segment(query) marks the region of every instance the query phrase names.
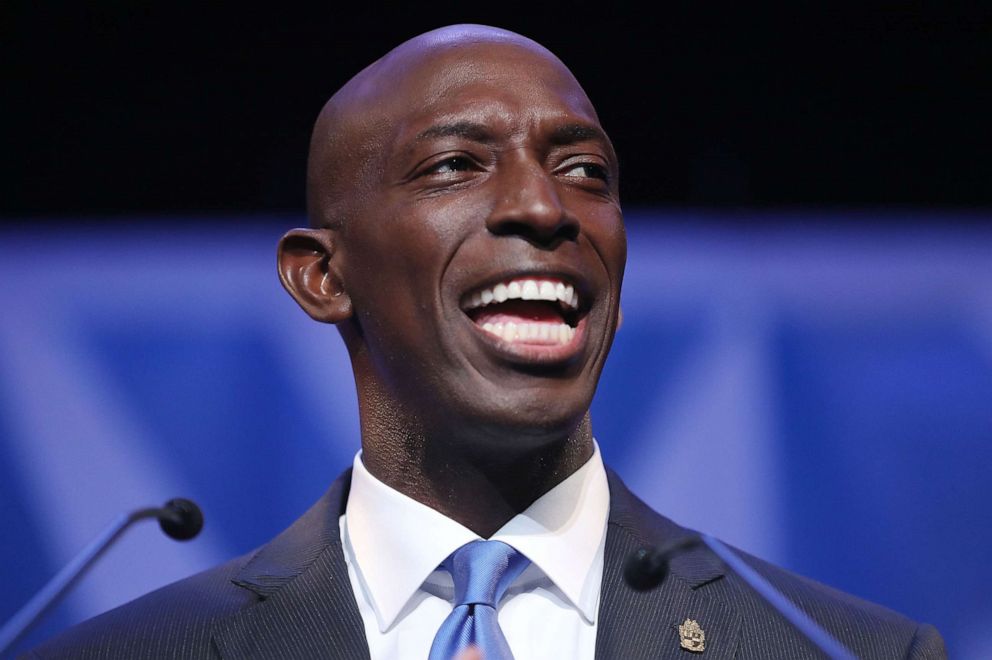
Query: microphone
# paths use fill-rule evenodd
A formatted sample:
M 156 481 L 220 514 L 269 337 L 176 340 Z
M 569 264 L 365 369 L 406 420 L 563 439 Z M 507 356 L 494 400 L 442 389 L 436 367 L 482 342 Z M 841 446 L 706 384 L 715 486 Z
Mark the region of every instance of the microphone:
M 705 534 L 695 534 L 656 549 L 652 547 L 641 548 L 630 555 L 624 565 L 623 574 L 625 582 L 636 591 L 648 591 L 660 585 L 668 574 L 670 560 L 690 548 L 704 545 L 738 576 L 809 641 L 832 660 L 856 660 L 856 656 L 790 601 L 780 592 L 724 544 L 715 538 Z
M 168 501 L 156 516 L 159 520 L 160 527 L 165 534 L 174 540 L 183 541 L 190 540 L 198 535 L 204 524 L 204 519 L 202 511 L 196 503 L 188 499 L 182 498 L 175 498 Z
M 624 565 L 623 576 L 626 583 L 634 590 L 644 592 L 652 590 L 663 582 L 668 573 L 669 561 L 686 549 L 702 545 L 702 540 L 697 536 L 693 535 L 671 543 L 659 549 L 645 547 L 637 550 L 628 557 Z
M 163 532 L 171 538 L 180 541 L 190 540 L 199 534 L 203 527 L 204 521 L 202 511 L 196 503 L 188 499 L 177 498 L 167 501 L 161 508 L 145 508 L 122 514 L 64 567 L 23 607 L 0 630 L 0 657 L 17 643 L 44 614 L 69 591 L 82 576 L 117 539 L 134 523 L 149 518 L 157 519 Z

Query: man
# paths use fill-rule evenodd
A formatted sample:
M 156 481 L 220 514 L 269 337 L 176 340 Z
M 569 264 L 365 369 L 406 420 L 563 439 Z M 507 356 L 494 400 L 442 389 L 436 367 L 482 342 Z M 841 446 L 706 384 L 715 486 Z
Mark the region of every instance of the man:
M 286 288 L 312 318 L 337 325 L 351 357 L 359 399 L 363 447 L 353 466 L 303 518 L 263 548 L 85 623 L 35 652 L 37 657 L 213 657 L 450 658 L 469 649 L 490 658 L 627 658 L 699 657 L 786 658 L 818 657 L 814 650 L 705 549 L 689 550 L 673 562 L 671 575 L 654 592 L 634 593 L 621 580 L 622 561 L 640 545 L 671 543 L 690 534 L 641 504 L 603 465 L 593 438 L 588 409 L 617 324 L 626 245 L 619 200 L 617 158 L 588 98 L 567 68 L 543 47 L 516 34 L 478 26 L 455 26 L 424 34 L 398 47 L 350 80 L 325 106 L 313 131 L 308 176 L 310 228 L 290 231 L 279 245 L 279 273 Z M 756 569 L 861 657 L 943 657 L 943 644 L 934 629 L 749 558 Z

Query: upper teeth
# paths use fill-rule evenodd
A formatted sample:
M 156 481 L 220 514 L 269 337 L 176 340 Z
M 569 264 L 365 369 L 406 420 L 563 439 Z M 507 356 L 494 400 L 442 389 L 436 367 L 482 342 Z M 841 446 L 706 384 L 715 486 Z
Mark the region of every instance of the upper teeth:
M 476 291 L 470 297 L 466 309 L 472 309 L 488 305 L 494 302 L 499 303 L 514 299 L 531 300 L 559 301 L 573 310 L 578 308 L 578 296 L 573 286 L 560 281 L 544 279 L 515 279 L 495 285 L 492 287 Z

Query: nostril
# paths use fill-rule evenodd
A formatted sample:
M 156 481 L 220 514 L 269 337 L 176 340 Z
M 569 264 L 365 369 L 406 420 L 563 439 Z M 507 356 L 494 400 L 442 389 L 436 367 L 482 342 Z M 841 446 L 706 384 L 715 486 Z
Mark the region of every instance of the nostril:
M 578 238 L 579 232 L 578 224 L 569 223 L 564 223 L 559 228 L 557 234 L 563 239 L 569 241 L 574 241 Z
M 538 246 L 553 246 L 563 241 L 575 241 L 579 234 L 579 228 L 576 223 L 562 222 L 555 226 L 539 225 L 530 222 L 513 220 L 505 220 L 500 223 L 490 227 L 491 232 L 498 236 L 519 236 Z
M 533 233 L 533 228 L 529 227 L 525 222 L 508 220 L 491 227 L 491 232 L 497 236 L 518 235 L 525 235 Z

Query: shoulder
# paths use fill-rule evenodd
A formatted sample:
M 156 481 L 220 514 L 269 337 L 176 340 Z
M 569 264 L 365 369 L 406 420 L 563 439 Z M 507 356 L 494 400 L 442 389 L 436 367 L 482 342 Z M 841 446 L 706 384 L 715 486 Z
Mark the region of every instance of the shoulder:
M 173 657 L 196 658 L 215 657 L 214 646 L 218 634 L 227 634 L 239 639 L 244 636 L 244 617 L 257 610 L 254 606 L 268 599 L 317 564 L 323 571 L 317 581 L 322 586 L 332 578 L 348 577 L 340 557 L 330 570 L 316 560 L 328 551 L 336 557 L 340 552 L 338 520 L 344 509 L 351 478 L 349 469 L 340 476 L 313 506 L 279 535 L 257 550 L 148 594 L 120 607 L 81 623 L 33 650 L 27 657 L 44 658 L 98 658 Z
M 215 622 L 258 602 L 257 594 L 234 584 L 234 580 L 251 555 L 246 555 L 152 592 L 133 601 L 81 623 L 33 650 L 28 657 L 45 658 L 189 657 L 210 657 L 210 632 Z
M 861 657 L 874 658 L 946 658 L 943 639 L 933 626 L 919 623 L 893 610 L 794 573 L 735 549 L 742 558 L 787 598 L 805 612 L 820 625 Z M 738 599 L 757 599 L 740 578 L 732 576 L 727 582 L 728 591 L 732 591 Z M 757 629 L 770 625 L 762 608 L 749 617 L 750 624 Z
M 918 623 L 892 610 L 812 580 L 735 549 L 737 554 L 788 599 L 860 657 L 875 658 L 946 658 L 942 637 L 932 626 Z M 719 603 L 730 610 L 738 628 L 737 657 L 814 657 L 805 641 L 798 637 L 789 624 L 757 595 L 741 578 L 729 569 L 705 547 L 696 547 L 683 553 L 671 561 L 671 579 L 686 585 L 693 593 Z M 659 547 L 696 534 L 654 511 L 629 491 L 615 473 L 609 472 L 611 505 L 608 545 L 618 549 L 610 560 L 622 563 L 632 548 L 648 545 Z

